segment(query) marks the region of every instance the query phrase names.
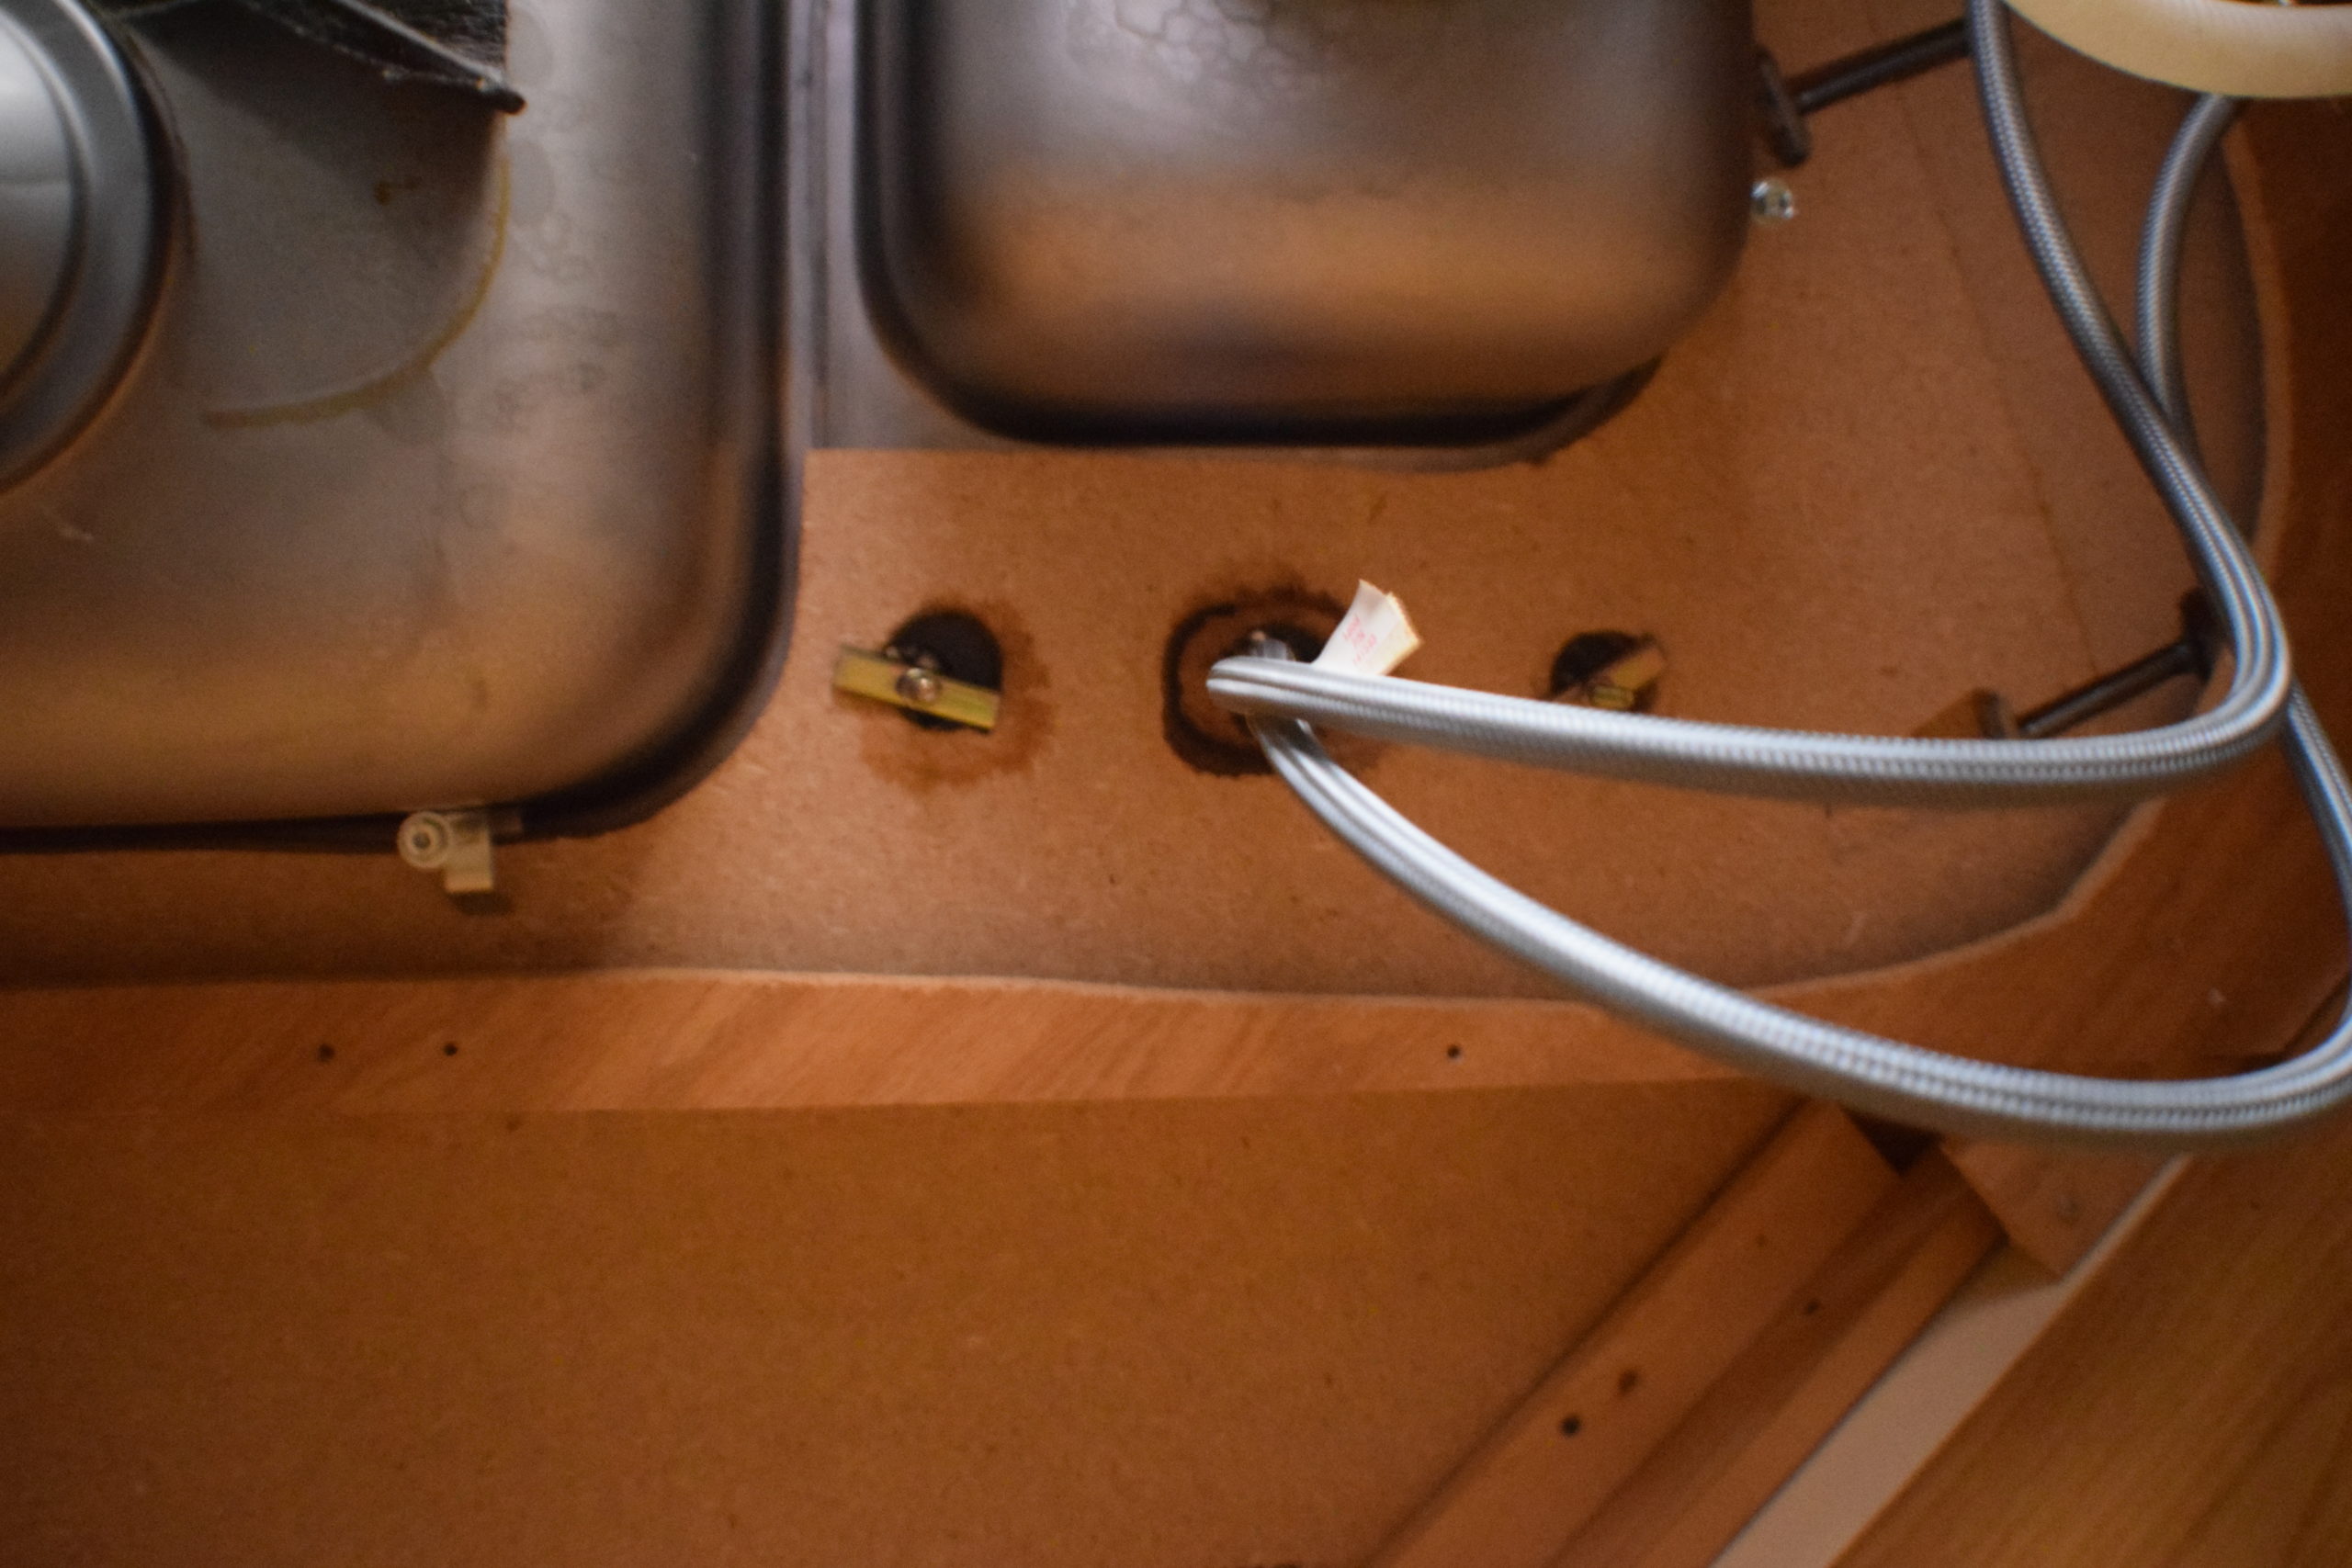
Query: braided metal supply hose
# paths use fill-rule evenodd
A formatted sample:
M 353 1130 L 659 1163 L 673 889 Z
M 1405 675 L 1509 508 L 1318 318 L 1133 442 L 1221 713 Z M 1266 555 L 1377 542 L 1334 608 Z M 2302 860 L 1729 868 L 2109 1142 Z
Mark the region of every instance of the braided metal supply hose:
M 2290 679 L 2284 635 L 2267 588 L 2203 472 L 2143 384 L 2067 235 L 2044 176 L 2018 93 L 2003 11 L 1984 0 L 1971 0 L 1970 25 L 1987 123 L 2022 229 L 2075 344 L 2175 521 L 2233 652 L 2229 683 L 2211 709 L 2177 724 L 2130 734 L 2035 740 L 1942 740 L 1813 734 L 1615 713 L 1257 659 L 1228 659 L 1212 669 L 1207 689 L 1224 707 L 1253 716 L 1291 717 L 1380 739 L 1591 773 L 1732 793 L 1880 805 L 2011 806 L 2154 795 L 2222 772 L 2273 738 L 2281 720 Z
M 1451 919 L 1613 1010 L 1746 1071 L 1892 1118 L 1943 1130 L 2017 1139 L 2172 1152 L 2256 1138 L 2318 1118 L 2352 1097 L 2352 1014 L 2323 1043 L 2290 1062 L 2225 1078 L 2169 1082 L 2115 1080 L 2006 1066 L 1938 1053 L 1809 1018 L 1673 967 L 1600 935 L 1511 889 L 1436 842 L 1329 759 L 1307 723 L 1491 757 L 1739 793 L 1885 803 L 1984 806 L 2157 793 L 2226 768 L 2278 731 L 2328 852 L 2342 899 L 2352 909 L 2352 790 L 2303 694 L 2292 686 L 2275 606 L 2177 422 L 2186 412 L 2159 401 L 2174 382 L 2170 324 L 2181 220 L 2195 177 L 2227 117 L 2201 103 L 2185 127 L 2151 206 L 2141 314 L 2166 323 L 2149 338 L 2146 373 L 2131 359 L 2057 213 L 2022 105 L 2003 0 L 1970 0 L 1969 26 L 1988 132 L 2027 242 L 2071 338 L 2171 513 L 2231 640 L 2234 669 L 2222 701 L 2195 719 L 2132 735 L 2030 741 L 1939 741 L 1810 735 L 1569 708 L 1403 681 L 1310 669 L 1274 656 L 1224 660 L 1211 671 L 1210 691 L 1222 705 L 1248 715 L 1275 770 L 1325 823 L 1382 872 Z
M 2178 343 L 2178 296 L 2187 219 L 2194 191 L 2222 136 L 2237 116 L 2238 100 L 2210 94 L 2198 99 L 2184 119 L 2162 164 L 2146 212 L 2138 256 L 2135 309 L 2136 355 L 2143 383 L 2160 402 L 2177 435 L 2194 452 L 2196 446 L 2182 373 Z

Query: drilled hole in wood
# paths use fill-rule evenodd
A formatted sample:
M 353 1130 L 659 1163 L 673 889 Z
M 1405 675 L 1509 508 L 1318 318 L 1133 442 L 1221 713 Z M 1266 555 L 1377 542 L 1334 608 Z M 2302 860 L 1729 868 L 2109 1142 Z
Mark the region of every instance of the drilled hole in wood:
M 1173 626 L 1163 653 L 1163 730 L 1169 743 L 1180 759 L 1199 772 L 1229 778 L 1272 772 L 1243 718 L 1218 707 L 1206 693 L 1208 670 L 1220 660 L 1245 652 L 1252 632 L 1263 631 L 1280 639 L 1301 662 L 1313 660 L 1345 612 L 1337 600 L 1294 586 L 1279 586 L 1219 598 L 1194 609 Z
M 1591 684 L 1619 660 L 1653 641 L 1649 638 L 1622 630 L 1609 629 L 1581 633 L 1569 638 L 1554 658 L 1549 673 L 1546 696 L 1555 701 L 1572 696 L 1583 702 Z M 1630 711 L 1647 713 L 1655 708 L 1658 685 L 1654 676 L 1633 691 L 1629 705 L 1623 699 L 1600 705 L 1630 706 Z
M 994 692 L 1003 689 L 1003 649 L 994 633 L 978 617 L 963 611 L 942 609 L 919 614 L 894 630 L 884 650 L 886 657 Z M 952 720 L 902 708 L 899 716 L 917 728 L 971 735 L 981 733 Z

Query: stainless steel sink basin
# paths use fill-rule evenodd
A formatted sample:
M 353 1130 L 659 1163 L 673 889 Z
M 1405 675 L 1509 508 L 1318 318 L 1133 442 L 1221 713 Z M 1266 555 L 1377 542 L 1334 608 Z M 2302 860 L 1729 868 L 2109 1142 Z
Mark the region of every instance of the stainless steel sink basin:
M 866 301 L 899 364 L 960 415 L 992 430 L 1048 440 L 1367 442 L 1490 439 L 1544 420 L 1575 394 L 1650 360 L 1705 306 L 1733 267 L 1747 221 L 1750 24 L 1744 0 L 867 0 L 862 10 L 856 232 Z
M 529 107 L 508 120 L 465 94 L 382 82 L 368 69 L 223 6 L 153 15 L 122 35 L 168 132 L 178 197 L 154 320 L 112 400 L 62 453 L 0 495 L 0 829 L 308 820 L 389 850 L 388 815 L 428 807 L 501 806 L 503 828 L 570 832 L 638 815 L 686 784 L 745 721 L 776 655 L 786 593 L 786 500 L 777 454 L 781 227 L 777 22 L 762 0 L 651 7 L 628 0 L 524 0 L 513 7 L 512 68 Z

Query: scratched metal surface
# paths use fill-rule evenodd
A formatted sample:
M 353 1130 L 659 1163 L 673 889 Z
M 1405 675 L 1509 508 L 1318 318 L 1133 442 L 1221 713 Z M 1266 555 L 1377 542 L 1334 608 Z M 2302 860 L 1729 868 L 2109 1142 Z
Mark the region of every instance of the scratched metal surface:
M 109 409 L 60 460 L 0 499 L 0 828 L 362 814 L 526 797 L 576 784 L 661 751 L 718 703 L 744 639 L 763 632 L 755 464 L 768 407 L 754 318 L 760 204 L 742 199 L 761 63 L 740 48 L 745 7 L 718 3 L 681 13 L 603 0 L 515 7 L 511 63 L 530 107 L 511 120 L 447 91 L 385 84 L 365 66 L 225 7 L 154 17 L 124 34 L 161 100 L 183 176 L 170 276 L 146 344 Z
M 1660 711 L 1691 716 L 1901 734 L 1978 685 L 2032 704 L 2171 637 L 2188 575 L 2177 543 L 2038 293 L 1986 152 L 1965 71 L 1946 71 L 1824 115 L 1797 222 L 1755 235 L 1733 287 L 1621 418 L 1546 462 L 1455 474 L 1036 450 L 821 450 L 810 460 L 793 649 L 763 716 L 725 764 L 673 807 L 625 832 L 502 849 L 502 902 L 462 908 L 391 857 L 196 852 L 0 857 L 0 982 L 675 964 L 919 975 L 1009 976 L 1294 991 L 1553 995 L 1551 986 L 1418 908 L 1321 833 L 1275 779 L 1203 773 L 1167 740 L 1160 675 L 1169 638 L 1206 603 L 1283 585 L 1339 596 L 1361 575 L 1402 592 L 1430 643 L 1408 669 L 1434 681 L 1536 694 L 1563 638 L 1596 627 L 1654 633 L 1669 654 Z M 1359 758 L 1374 785 L 1477 863 L 1613 934 L 1735 983 L 1756 984 L 1898 962 L 1987 934 L 2052 908 L 2111 834 L 2111 812 L 1857 813 L 1645 789 L 1388 746 Z M 2146 184 L 2180 108 L 2177 95 L 2073 61 L 2028 39 L 2028 69 L 2058 181 L 2103 284 L 2127 279 Z M 830 689 L 831 653 L 942 603 L 978 610 L 1004 644 L 1007 720 L 993 736 L 929 732 Z M 2208 448 L 2235 496 L 2259 469 L 2262 374 L 2247 260 L 2224 181 L 2201 204 L 2188 265 L 2188 355 Z M 1766 40 L 1799 67 L 1937 19 L 1937 0 L 1775 0 L 1760 8 Z M 2191 694 L 2170 689 L 2130 718 L 2179 711 Z

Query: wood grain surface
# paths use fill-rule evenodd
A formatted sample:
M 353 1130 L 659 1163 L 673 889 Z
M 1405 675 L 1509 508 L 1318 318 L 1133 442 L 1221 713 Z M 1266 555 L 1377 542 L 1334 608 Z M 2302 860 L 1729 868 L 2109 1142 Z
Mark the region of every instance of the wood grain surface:
M 2199 1165 L 2183 1177 L 2156 1213 L 1844 1562 L 1848 1568 L 1936 1562 L 2129 1568 L 2306 1568 L 2346 1561 L 2352 1543 L 2352 1472 L 2343 1387 L 2352 1377 L 2352 1212 L 2340 1200 L 2352 1186 L 2352 1122 L 2344 1121 L 2278 1149 Z M 2352 426 L 2352 301 L 2341 288 L 2296 288 L 2279 313 L 2294 396 L 2272 442 L 2293 454 L 2304 521 L 2285 538 L 2278 574 L 2303 679 L 2342 735 L 2352 655 L 2329 609 L 2345 572 L 2343 533 L 2351 514 L 2342 433 Z M 2344 180 L 2352 121 L 2338 104 L 2269 107 L 2248 118 L 2274 275 L 2290 280 L 2337 276 L 2352 246 L 2352 184 Z M 2248 882 L 2308 840 L 2284 822 L 2268 852 L 2248 839 L 2235 842 Z M 2293 941 L 2292 905 L 2240 909 Z M 2332 915 L 2301 924 L 2337 941 L 2341 927 Z M 2235 978 L 2239 989 L 2277 974 L 2258 967 Z
M 1946 1562 L 1994 1568 L 2313 1568 L 2342 1563 L 2352 1529 L 2352 1121 L 2270 1151 L 2199 1163 L 1840 1564 L 1842 1568 L 1893 1568 Z
M 1951 1140 L 1947 1152 L 1975 1190 L 1999 1216 L 2010 1241 L 2052 1276 L 2063 1275 L 2085 1256 L 2162 1169 L 2162 1161 L 2139 1156 L 2071 1154 L 1972 1140 Z
M 738 1110 L 825 1105 L 1195 1098 L 1566 1083 L 1681 1083 L 1732 1078 L 1731 1070 L 1565 1004 L 1282 998 L 1051 984 L 626 971 L 533 978 L 215 984 L 0 992 L 0 1111 L 51 1114 L 278 1110 L 357 1113 L 485 1111 Z
M 1705 1398 L 1775 1317 L 1898 1184 L 1895 1175 L 1840 1111 L 1815 1104 L 1800 1111 L 1581 1343 L 1475 1452 L 1374 1561 L 1375 1568 L 1545 1568 Z
M 1551 1562 L 1551 1568 L 1704 1568 L 1806 1458 L 2000 1241 L 2000 1225 L 1955 1168 L 1930 1151 L 1854 1226 L 1838 1248 L 1780 1309 L 1682 1420 Z

